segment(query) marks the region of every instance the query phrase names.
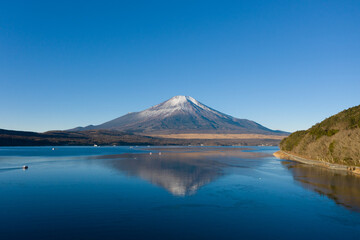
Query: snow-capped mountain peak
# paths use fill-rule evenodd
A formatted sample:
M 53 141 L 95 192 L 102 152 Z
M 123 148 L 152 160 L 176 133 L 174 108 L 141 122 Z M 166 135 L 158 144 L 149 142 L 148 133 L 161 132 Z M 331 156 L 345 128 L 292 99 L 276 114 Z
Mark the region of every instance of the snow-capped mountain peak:
M 123 116 L 97 126 L 89 126 L 84 128 L 80 128 L 81 130 L 98 129 L 110 129 L 147 134 L 163 134 L 186 133 L 236 133 L 279 134 L 283 133 L 271 130 L 255 122 L 245 119 L 240 119 L 224 114 L 205 105 L 190 96 L 185 96 L 179 95 L 171 98 L 166 101 L 140 112 L 135 112 L 127 114 Z
M 175 96 L 165 102 L 167 104 L 176 106 L 174 105 L 180 105 L 186 103 L 186 102 L 191 101 L 190 98 L 192 99 L 191 97 L 179 95 L 180 96 Z
M 152 107 L 139 113 L 142 116 L 147 118 L 158 117 L 166 118 L 177 113 L 188 114 L 195 114 L 200 111 L 206 111 L 216 115 L 227 117 L 228 116 L 214 110 L 199 102 L 193 98 L 189 96 L 184 96 L 180 95 L 171 98 L 168 100 Z
M 199 102 L 193 98 L 189 96 L 184 96 L 178 95 L 180 96 L 175 96 L 164 102 L 155 106 L 154 107 L 154 108 L 159 107 L 165 108 L 170 107 L 168 108 L 175 107 L 183 107 L 187 105 L 185 104 L 193 103 L 191 104 L 199 105 Z

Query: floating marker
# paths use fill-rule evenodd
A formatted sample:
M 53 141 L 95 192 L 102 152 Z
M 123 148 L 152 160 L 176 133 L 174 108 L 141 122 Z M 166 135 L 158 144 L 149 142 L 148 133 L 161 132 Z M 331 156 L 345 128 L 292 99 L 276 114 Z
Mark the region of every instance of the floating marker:
M 29 168 L 27 167 L 29 166 L 26 165 L 22 166 L 22 168 L 23 170 L 27 170 Z

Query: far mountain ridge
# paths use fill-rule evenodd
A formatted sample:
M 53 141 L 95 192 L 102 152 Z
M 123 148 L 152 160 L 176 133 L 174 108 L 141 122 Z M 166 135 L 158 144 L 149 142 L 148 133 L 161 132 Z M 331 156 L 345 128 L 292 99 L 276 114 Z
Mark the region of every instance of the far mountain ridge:
M 189 96 L 175 96 L 166 101 L 140 112 L 132 112 L 120 117 L 99 125 L 90 125 L 86 127 L 80 127 L 70 130 L 72 131 L 95 130 L 113 130 L 136 133 L 145 135 L 164 134 L 182 134 L 187 133 L 210 134 L 254 134 L 277 135 L 288 135 L 287 132 L 272 130 L 261 125 L 253 121 L 245 119 L 239 119 L 223 113 L 211 108 Z

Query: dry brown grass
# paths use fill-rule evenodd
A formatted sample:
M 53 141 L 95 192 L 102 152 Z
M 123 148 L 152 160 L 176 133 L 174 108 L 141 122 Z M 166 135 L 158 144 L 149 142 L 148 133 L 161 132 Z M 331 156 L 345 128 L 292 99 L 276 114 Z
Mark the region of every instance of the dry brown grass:
M 150 135 L 153 137 L 167 138 L 178 139 L 273 139 L 280 140 L 287 136 L 283 136 L 273 135 L 253 134 L 170 134 L 164 135 L 166 134 L 162 135 Z
M 355 166 L 360 166 L 360 105 L 345 110 L 324 120 L 320 123 L 316 124 L 309 129 L 304 131 L 297 131 L 281 141 L 280 146 L 281 150 L 303 157 L 333 164 L 337 164 Z
M 310 159 L 314 159 L 331 163 L 335 163 L 339 164 L 348 165 L 360 166 L 360 129 L 354 129 L 350 130 L 343 130 L 333 136 L 324 136 L 316 140 L 312 136 L 308 134 L 304 136 L 301 140 L 290 152 Z

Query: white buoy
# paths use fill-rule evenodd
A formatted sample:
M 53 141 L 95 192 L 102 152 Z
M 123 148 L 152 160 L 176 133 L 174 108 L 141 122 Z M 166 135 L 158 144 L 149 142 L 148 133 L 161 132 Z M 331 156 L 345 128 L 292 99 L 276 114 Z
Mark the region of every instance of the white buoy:
M 55 149 L 56 148 L 52 148 L 53 152 Z
M 27 170 L 29 168 L 27 167 L 29 166 L 26 165 L 22 166 L 22 168 L 23 170 Z

